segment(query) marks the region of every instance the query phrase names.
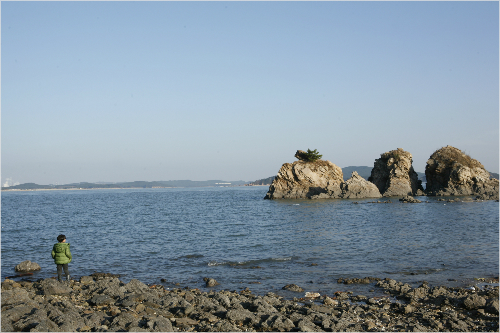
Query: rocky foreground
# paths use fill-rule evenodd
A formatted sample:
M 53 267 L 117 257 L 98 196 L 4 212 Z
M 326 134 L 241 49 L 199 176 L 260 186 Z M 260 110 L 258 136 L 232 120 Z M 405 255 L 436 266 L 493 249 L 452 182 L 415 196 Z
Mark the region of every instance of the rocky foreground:
M 141 332 L 194 331 L 234 331 L 404 331 L 499 331 L 499 299 L 498 286 L 487 286 L 481 289 L 430 287 L 425 282 L 417 288 L 389 279 L 379 280 L 375 286 L 384 289 L 387 296 L 370 298 L 346 292 L 338 292 L 332 295 L 304 294 L 300 287 L 293 285 L 285 286 L 291 291 L 296 286 L 298 298 L 289 301 L 272 293 L 262 296 L 253 294 L 250 290 L 206 292 L 190 288 L 167 290 L 161 285 L 147 285 L 135 279 L 126 284 L 107 273 L 81 277 L 79 281 L 61 282 L 51 278 L 34 282 L 6 280 L 1 283 L 1 331 L 45 331 L 83 332 L 130 331 Z M 368 283 L 360 279 L 357 283 Z

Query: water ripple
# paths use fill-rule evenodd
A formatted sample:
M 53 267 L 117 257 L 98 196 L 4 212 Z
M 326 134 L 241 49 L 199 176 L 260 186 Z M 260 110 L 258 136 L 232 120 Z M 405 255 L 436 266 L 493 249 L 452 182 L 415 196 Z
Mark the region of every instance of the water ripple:
M 70 266 L 73 275 L 78 276 L 100 271 L 122 274 L 128 279 L 137 278 L 156 284 L 159 276 L 173 282 L 188 283 L 196 287 L 203 287 L 202 277 L 209 276 L 218 280 L 224 289 L 236 289 L 252 282 L 252 290 L 279 290 L 289 282 L 312 287 L 339 289 L 336 280 L 341 277 L 363 277 L 368 276 L 389 277 L 409 282 L 425 279 L 431 283 L 445 283 L 450 278 L 462 280 L 498 274 L 499 208 L 496 202 L 438 204 L 435 198 L 423 198 L 430 204 L 370 204 L 368 200 L 356 200 L 361 204 L 353 205 L 351 200 L 305 200 L 273 201 L 263 200 L 267 187 L 239 187 L 234 188 L 51 191 L 2 192 L 2 278 L 13 274 L 13 267 L 26 259 L 41 264 L 42 270 L 35 274 L 36 278 L 54 276 L 55 268 L 50 253 L 56 236 L 63 232 L 70 242 L 74 259 Z

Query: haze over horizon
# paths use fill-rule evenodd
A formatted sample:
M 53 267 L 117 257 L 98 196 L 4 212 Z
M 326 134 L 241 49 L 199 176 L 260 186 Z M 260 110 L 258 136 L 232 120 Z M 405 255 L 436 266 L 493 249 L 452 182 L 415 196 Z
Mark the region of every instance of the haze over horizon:
M 424 173 L 426 160 L 437 149 L 449 145 L 460 149 L 483 164 L 488 171 L 499 173 L 499 2 L 5 2 L 1 2 L 2 112 L 1 182 L 51 184 L 176 180 L 237 180 L 252 181 L 275 175 L 283 163 L 295 161 L 295 150 L 317 149 L 323 157 L 339 166 L 371 166 L 383 152 L 401 148 L 413 154 L 413 168 Z

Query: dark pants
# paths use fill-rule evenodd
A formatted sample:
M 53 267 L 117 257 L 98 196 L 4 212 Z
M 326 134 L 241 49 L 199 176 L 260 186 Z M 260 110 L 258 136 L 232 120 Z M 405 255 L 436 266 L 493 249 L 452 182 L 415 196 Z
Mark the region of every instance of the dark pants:
M 62 279 L 62 271 L 64 268 L 64 272 L 67 278 L 69 275 L 69 271 L 68 264 L 57 264 L 57 268 L 58 280 L 61 281 Z

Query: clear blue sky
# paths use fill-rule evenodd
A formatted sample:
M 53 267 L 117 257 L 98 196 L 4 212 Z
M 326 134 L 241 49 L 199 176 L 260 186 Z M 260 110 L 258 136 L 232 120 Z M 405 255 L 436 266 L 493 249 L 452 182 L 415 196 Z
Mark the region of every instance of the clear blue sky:
M 373 166 L 374 160 L 386 151 L 402 148 L 412 153 L 414 169 L 423 173 L 428 158 L 435 150 L 447 145 L 455 146 L 481 162 L 491 172 L 499 172 L 499 2 L 1 2 L 1 16 L 2 182 L 52 184 L 79 182 L 154 180 L 254 180 L 275 175 L 283 163 L 295 161 L 295 150 L 317 149 L 327 159 L 340 166 Z

